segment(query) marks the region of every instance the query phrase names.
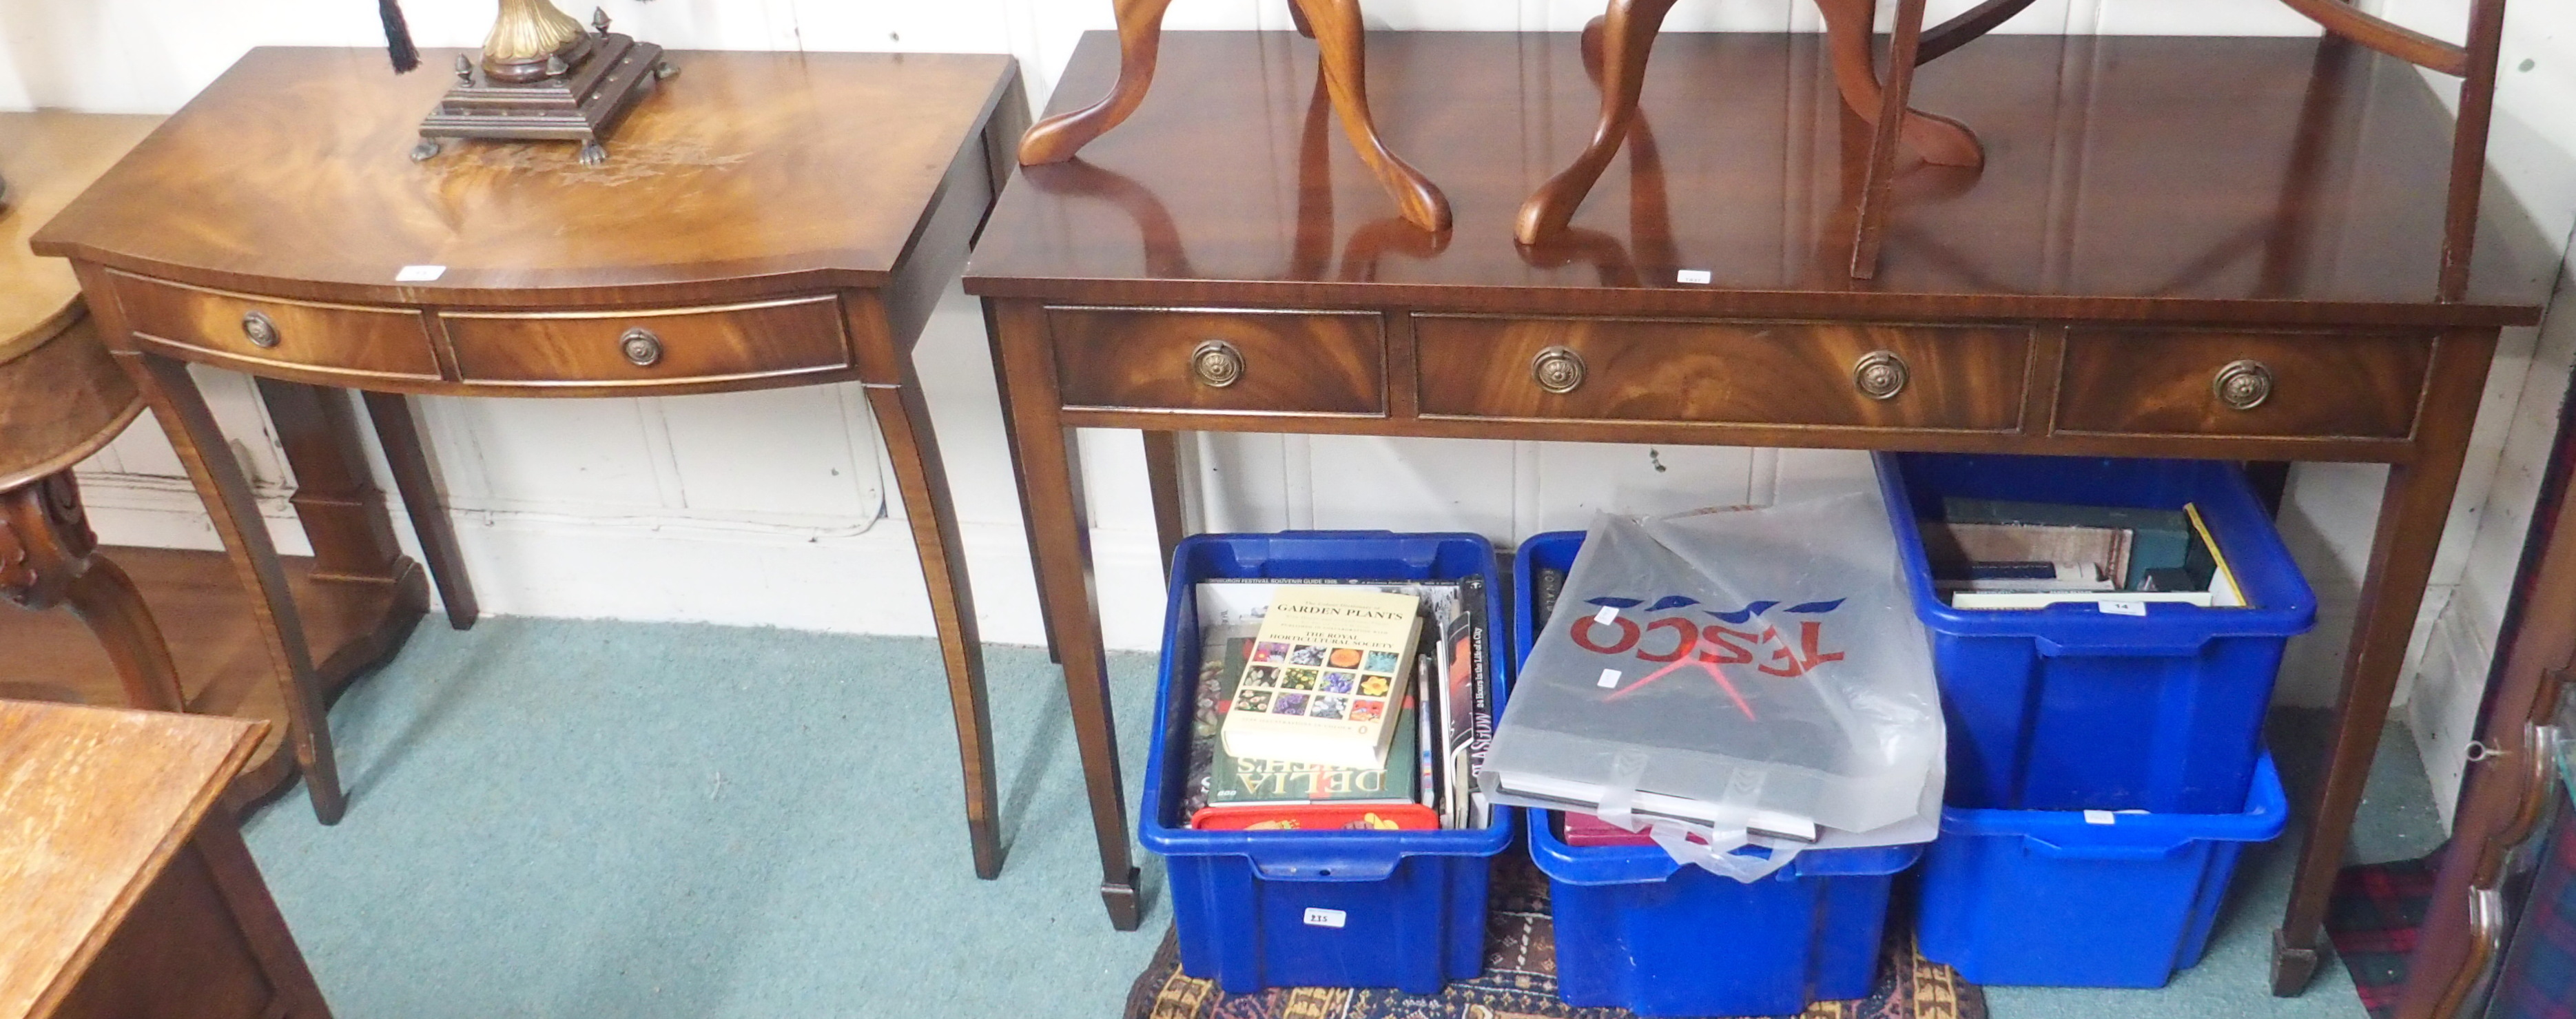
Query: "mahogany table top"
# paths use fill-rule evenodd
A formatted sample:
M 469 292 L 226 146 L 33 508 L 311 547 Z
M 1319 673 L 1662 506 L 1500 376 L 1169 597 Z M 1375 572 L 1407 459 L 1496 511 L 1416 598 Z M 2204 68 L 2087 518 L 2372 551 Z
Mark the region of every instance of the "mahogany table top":
M 1515 209 L 1583 145 L 1600 106 L 1574 34 L 1378 33 L 1368 38 L 1371 103 L 1387 142 L 1446 191 L 1456 212 L 1454 232 L 1438 239 L 1406 226 L 1352 153 L 1315 87 L 1314 44 L 1285 33 L 1168 32 L 1154 89 L 1135 115 L 1068 163 L 1033 167 L 1002 197 L 966 275 L 970 293 L 1074 302 L 1248 306 L 1399 306 L 1526 313 L 2075 319 L 2488 326 L 2535 323 L 2556 258 L 2499 185 L 2490 183 L 2469 301 L 2434 304 L 2450 117 L 2414 68 L 2355 47 L 2298 38 L 1989 36 L 1923 69 L 1914 105 L 1968 123 L 1988 148 L 1983 171 L 1920 166 L 1901 176 L 1881 274 L 1871 282 L 1846 278 L 1852 208 L 1869 137 L 1834 96 L 1820 35 L 1666 34 L 1656 44 L 1643 95 L 1644 127 L 1602 178 L 1563 239 L 1523 249 L 1510 238 Z M 1119 63 L 1113 35 L 1085 37 L 1054 96 L 1056 111 L 1104 95 Z M 1690 269 L 1709 272 L 1708 285 L 1677 282 Z
M 0 1016 L 29 1015 L 65 974 L 78 973 L 190 835 L 260 738 L 266 724 L 229 718 L 0 701 Z
M 28 249 L 28 236 L 70 202 L 163 120 L 160 116 L 87 114 L 56 111 L 0 113 L 0 178 L 7 182 L 5 205 L 0 205 L 0 363 L 6 363 L 59 332 L 81 294 L 69 263 L 36 255 Z
M 605 165 L 582 167 L 573 144 L 456 142 L 423 163 L 409 159 L 420 119 L 452 83 L 452 51 L 425 51 L 422 70 L 400 77 L 386 69 L 381 49 L 254 49 L 35 236 L 35 250 L 182 282 L 324 301 L 549 306 L 616 299 L 620 288 L 650 286 L 716 301 L 741 292 L 881 286 L 904 259 L 948 172 L 1016 76 L 1009 57 L 981 55 L 727 52 L 670 52 L 680 75 L 660 83 L 608 140 Z M 445 266 L 436 281 L 396 282 L 404 266 Z

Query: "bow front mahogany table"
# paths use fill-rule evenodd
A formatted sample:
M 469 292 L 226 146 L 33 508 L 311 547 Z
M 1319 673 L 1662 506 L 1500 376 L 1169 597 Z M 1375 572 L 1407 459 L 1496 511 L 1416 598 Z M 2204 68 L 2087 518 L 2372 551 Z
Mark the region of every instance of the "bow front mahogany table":
M 1179 536 L 1175 432 L 1204 430 L 2390 464 L 2337 711 L 2337 734 L 2277 954 L 2284 990 L 2303 984 L 2316 962 L 2316 934 L 2434 557 L 2500 328 L 2535 323 L 2555 260 L 2496 187 L 2466 301 L 2436 301 L 2450 117 L 2410 65 L 2317 39 L 1992 37 L 1923 71 L 1915 95 L 1979 129 L 1989 148 L 1983 170 L 1924 166 L 1900 179 L 1877 279 L 1849 278 L 1853 214 L 1871 134 L 1838 100 L 1820 37 L 1680 34 L 1662 39 L 1627 150 L 1565 230 L 1540 246 L 1514 244 L 1514 211 L 1589 138 L 1600 99 L 1575 35 L 1390 33 L 1369 40 L 1371 97 L 1381 131 L 1451 198 L 1455 228 L 1428 234 L 1396 218 L 1363 165 L 1329 140 L 1330 106 L 1315 81 L 1313 46 L 1285 33 L 1172 33 L 1163 38 L 1157 88 L 1125 123 L 1062 164 L 1027 166 L 988 224 L 965 284 L 985 300 L 1042 587 L 1072 701 L 1113 922 L 1139 919 L 1071 430 L 1092 427 L 1143 429 L 1164 542 Z M 1114 37 L 1085 38 L 1058 88 L 1060 109 L 1107 90 L 1119 71 Z
M 964 261 L 1028 120 L 1015 62 L 1002 56 L 711 52 L 668 55 L 682 73 L 645 98 L 620 127 L 605 165 L 583 166 L 572 144 L 462 142 L 426 162 L 410 159 L 420 122 L 451 83 L 443 73 L 390 74 L 378 50 L 261 48 L 245 56 L 34 236 L 37 253 L 71 258 L 102 335 L 172 439 L 256 605 L 265 650 L 292 687 L 290 737 L 320 817 L 335 821 L 343 808 L 311 642 L 247 486 L 186 367 L 197 362 L 257 376 L 298 481 L 295 504 L 322 571 L 361 578 L 414 577 L 372 485 L 347 398 L 322 386 L 360 390 L 453 625 L 470 626 L 478 611 L 407 395 L 518 397 L 654 396 L 859 382 L 883 431 L 930 590 L 960 741 L 976 870 L 989 878 L 1001 867 L 993 771 L 976 624 L 942 466 L 910 355 L 937 298 Z M 455 53 L 425 54 L 424 66 L 445 67 Z

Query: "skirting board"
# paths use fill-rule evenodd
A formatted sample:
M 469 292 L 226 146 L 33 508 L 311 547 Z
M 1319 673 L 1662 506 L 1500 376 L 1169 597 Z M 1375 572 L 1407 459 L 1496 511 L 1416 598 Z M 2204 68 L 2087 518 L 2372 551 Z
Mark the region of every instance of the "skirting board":
M 592 519 L 549 513 L 469 510 L 453 513 L 468 568 L 484 613 L 498 615 L 709 623 L 885 635 L 932 636 L 933 624 L 909 527 L 898 518 L 855 530 L 631 517 Z M 82 478 L 93 526 L 106 543 L 211 550 L 220 546 L 192 490 L 178 479 L 118 474 Z M 960 522 L 983 641 L 1037 646 L 1045 641 L 1023 529 L 1016 522 Z M 1158 648 L 1164 598 L 1159 547 L 1154 531 L 1100 528 L 1093 532 L 1104 642 L 1111 649 L 1149 652 Z M 257 500 L 282 555 L 309 555 L 310 548 L 282 491 L 261 490 Z M 410 528 L 396 513 L 396 533 L 407 551 L 419 556 Z

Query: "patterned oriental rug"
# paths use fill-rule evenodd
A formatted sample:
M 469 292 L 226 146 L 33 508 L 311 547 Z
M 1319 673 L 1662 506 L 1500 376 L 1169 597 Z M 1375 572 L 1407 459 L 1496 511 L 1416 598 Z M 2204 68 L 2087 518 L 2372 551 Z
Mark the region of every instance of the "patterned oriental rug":
M 1440 996 L 1420 996 L 1389 989 L 1288 988 L 1243 995 L 1228 995 L 1211 982 L 1180 973 L 1176 936 L 1168 932 L 1151 963 L 1133 985 L 1124 1015 L 1129 1019 L 1626 1019 L 1633 1014 L 1616 1008 L 1575 1008 L 1558 999 L 1547 881 L 1523 855 L 1508 853 L 1496 858 L 1490 885 L 1486 969 L 1479 978 L 1451 983 Z M 1910 924 L 1889 923 L 1877 986 L 1870 998 L 1855 1002 L 1822 1002 L 1809 1007 L 1799 1019 L 1986 1019 L 1984 994 L 1947 967 L 1921 959 L 1915 951 Z

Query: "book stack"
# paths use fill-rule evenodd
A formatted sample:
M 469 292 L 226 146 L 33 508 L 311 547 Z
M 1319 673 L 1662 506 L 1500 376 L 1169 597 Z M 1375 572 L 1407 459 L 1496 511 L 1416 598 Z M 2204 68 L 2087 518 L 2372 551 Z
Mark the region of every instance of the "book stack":
M 1427 829 L 1483 828 L 1492 817 L 1472 778 L 1492 733 L 1490 643 L 1483 577 L 1454 582 L 1202 581 L 1196 593 L 1202 643 L 1182 812 L 1191 828 L 1212 830 Z
M 1959 609 L 2034 609 L 2060 603 L 2093 603 L 2107 612 L 2143 613 L 2146 602 L 2176 603 L 2207 607 L 2246 607 L 2247 601 L 2196 505 L 2171 510 L 1945 497 L 1942 520 L 1922 522 L 1920 530 L 1936 587 Z

